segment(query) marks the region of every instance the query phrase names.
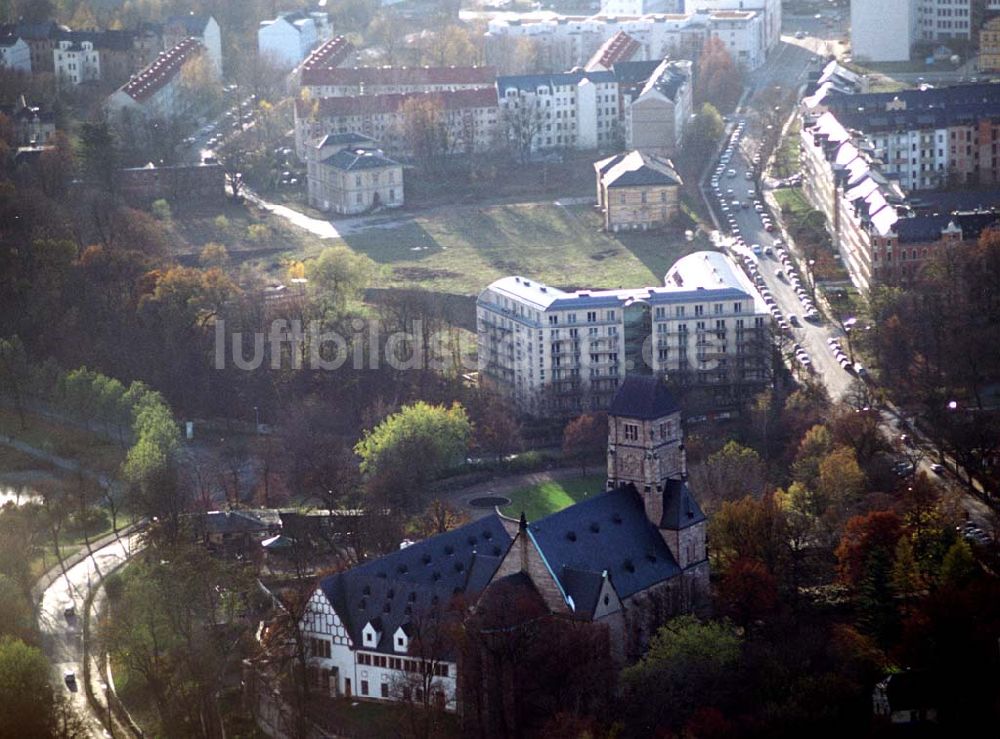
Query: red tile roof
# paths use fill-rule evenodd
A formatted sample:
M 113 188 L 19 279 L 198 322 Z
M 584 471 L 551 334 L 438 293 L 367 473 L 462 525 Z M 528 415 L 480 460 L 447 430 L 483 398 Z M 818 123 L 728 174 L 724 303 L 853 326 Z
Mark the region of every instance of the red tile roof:
M 599 68 L 610 69 L 614 64 L 631 60 L 642 46 L 638 41 L 623 31 L 619 31 L 599 48 L 588 62 L 585 68 L 588 72 Z
M 353 44 L 341 35 L 327 41 L 312 51 L 303 61 L 300 66 L 303 75 L 323 70 L 336 68 L 356 50 Z
M 390 113 L 397 112 L 408 99 L 428 99 L 436 101 L 446 110 L 457 110 L 473 108 L 498 107 L 497 96 L 494 88 L 475 89 L 438 92 L 398 93 L 379 95 L 322 98 L 314 101 L 298 100 L 297 104 L 300 117 L 308 116 L 313 103 L 317 104 L 320 119 L 339 116 Z
M 445 67 L 372 67 L 334 68 L 329 66 L 322 68 L 303 68 L 302 85 L 392 85 L 396 84 L 417 85 L 476 85 L 484 87 L 492 87 L 496 79 L 496 68 L 491 66 Z
M 120 89 L 138 102 L 144 102 L 165 86 L 177 74 L 184 63 L 201 51 L 202 46 L 199 40 L 195 38 L 188 38 L 167 51 L 160 53 L 152 63 L 131 79 Z

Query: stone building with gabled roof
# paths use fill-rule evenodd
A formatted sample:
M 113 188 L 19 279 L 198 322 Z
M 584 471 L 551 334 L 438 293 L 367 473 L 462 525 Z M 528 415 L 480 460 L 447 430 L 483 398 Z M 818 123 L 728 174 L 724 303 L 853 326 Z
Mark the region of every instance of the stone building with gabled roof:
M 307 179 L 309 204 L 321 210 L 344 214 L 355 214 L 381 207 L 393 208 L 402 206 L 404 201 L 403 168 L 400 163 L 387 157 L 372 138 L 353 132 L 326 135 L 307 148 Z
M 609 413 L 608 476 L 606 491 L 530 524 L 522 514 L 520 522 L 495 514 L 321 580 L 301 621 L 313 674 L 322 689 L 332 694 L 393 701 L 405 696 L 408 675 L 428 675 L 423 683 L 447 709 L 457 709 L 461 660 L 457 646 L 446 633 L 461 624 L 468 605 L 487 602 L 493 589 L 514 583 L 532 593 L 548 614 L 605 626 L 612 658 L 621 663 L 640 657 L 655 629 L 671 616 L 696 609 L 707 599 L 709 575 L 705 533 L 707 521 L 687 485 L 679 406 L 661 379 L 632 375 L 624 380 Z
M 593 164 L 597 177 L 597 202 L 604 215 L 604 228 L 608 231 L 631 230 L 645 230 L 664 226 L 676 217 L 679 211 L 679 199 L 682 180 L 669 160 L 650 153 L 636 150 L 599 160 Z

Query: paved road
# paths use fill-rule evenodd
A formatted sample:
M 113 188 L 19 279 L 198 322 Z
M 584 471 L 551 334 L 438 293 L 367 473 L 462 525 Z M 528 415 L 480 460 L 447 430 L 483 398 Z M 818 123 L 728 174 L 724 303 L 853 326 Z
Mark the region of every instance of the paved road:
M 52 682 L 58 690 L 67 691 L 74 709 L 85 721 L 93 736 L 107 736 L 99 718 L 92 712 L 84 689 L 82 616 L 86 597 L 91 587 L 96 585 L 102 573 L 106 574 L 125 561 L 136 546 L 136 540 L 125 537 L 98 549 L 55 579 L 43 593 L 38 618 L 44 648 L 52 663 Z M 92 682 L 96 696 L 103 700 L 103 685 L 96 671 L 92 669 Z M 63 675 L 70 670 L 77 676 L 74 688 L 68 688 Z M 75 613 L 67 618 L 65 611 L 70 605 Z

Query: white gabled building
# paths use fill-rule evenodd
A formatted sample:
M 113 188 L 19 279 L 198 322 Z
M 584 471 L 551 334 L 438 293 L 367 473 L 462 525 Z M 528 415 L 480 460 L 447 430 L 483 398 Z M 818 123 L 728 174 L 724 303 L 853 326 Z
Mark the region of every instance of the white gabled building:
M 64 39 L 58 41 L 57 47 L 53 52 L 55 76 L 57 81 L 61 84 L 70 84 L 75 86 L 88 81 L 97 81 L 101 79 L 100 53 L 91 40 L 76 41 Z
M 196 38 L 190 38 L 158 56 L 154 62 L 107 98 L 105 107 L 109 114 L 115 116 L 130 113 L 150 117 L 170 118 L 185 112 L 186 103 L 180 89 L 180 73 L 185 64 L 203 53 L 204 48 Z
M 222 77 L 222 56 L 221 31 L 218 23 L 211 15 L 198 15 L 191 14 L 172 17 L 165 22 L 163 28 L 163 47 L 168 50 L 188 38 L 195 38 L 200 41 L 215 69 L 217 76 Z
M 676 156 L 680 148 L 688 122 L 693 114 L 692 77 L 692 62 L 685 60 L 676 61 L 665 59 L 649 79 L 639 95 L 625 108 L 625 134 L 626 148 L 640 150 L 668 157 Z
M 31 62 L 31 51 L 29 46 L 22 38 L 12 35 L 0 37 L 0 68 L 30 73 L 32 69 Z
M 327 13 L 298 11 L 279 14 L 276 18 L 260 22 L 258 30 L 258 52 L 263 56 L 269 57 L 285 68 L 292 69 L 306 58 L 312 49 L 332 37 L 332 30 Z

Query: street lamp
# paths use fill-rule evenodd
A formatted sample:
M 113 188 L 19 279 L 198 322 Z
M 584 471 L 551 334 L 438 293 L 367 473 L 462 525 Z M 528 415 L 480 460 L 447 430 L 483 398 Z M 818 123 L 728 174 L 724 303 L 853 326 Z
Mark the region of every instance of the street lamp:
M 259 409 L 257 405 L 253 407 L 255 414 L 255 433 L 259 433 L 260 424 L 259 415 Z

